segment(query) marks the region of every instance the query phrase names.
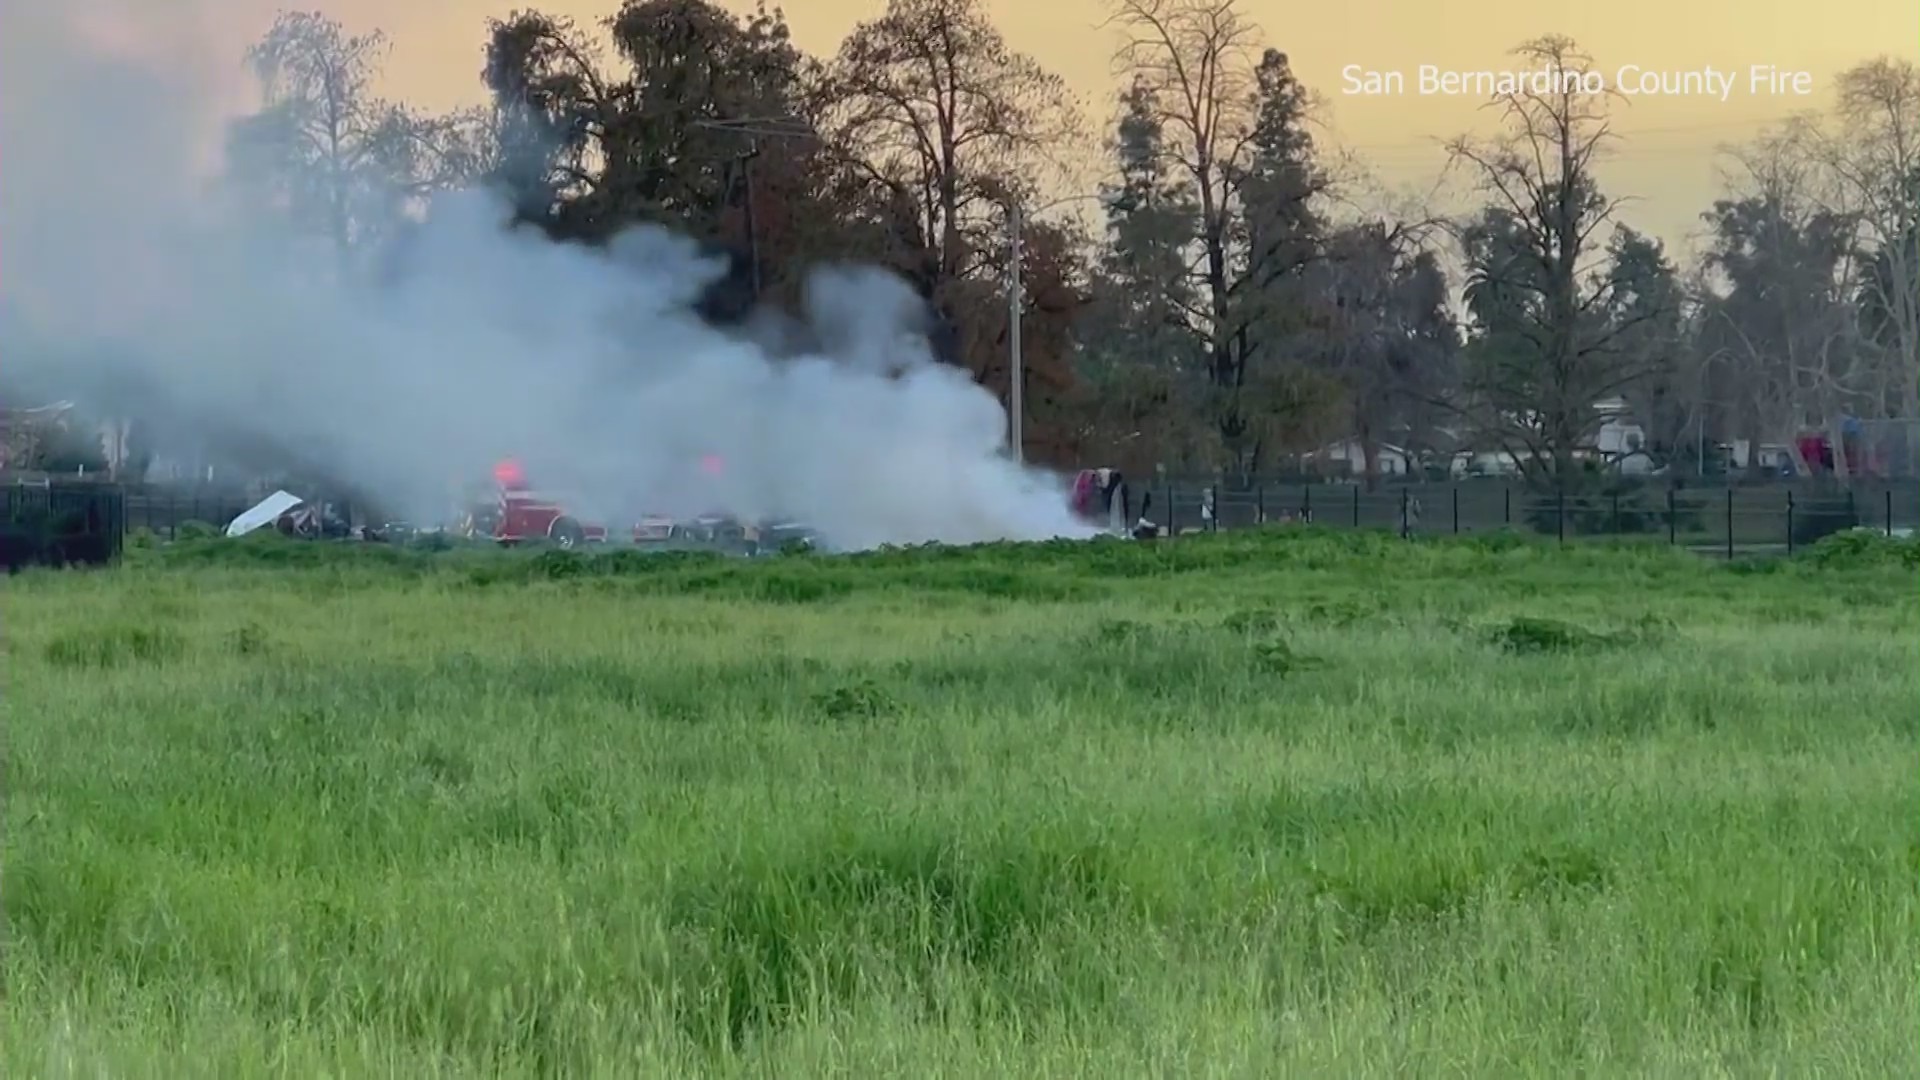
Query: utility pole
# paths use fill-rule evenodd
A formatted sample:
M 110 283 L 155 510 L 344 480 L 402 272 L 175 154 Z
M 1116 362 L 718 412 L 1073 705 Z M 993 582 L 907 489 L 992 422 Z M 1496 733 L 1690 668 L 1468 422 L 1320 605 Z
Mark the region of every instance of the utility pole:
M 724 120 L 702 120 L 693 122 L 697 127 L 743 135 L 748 138 L 748 149 L 738 157 L 745 194 L 744 220 L 749 251 L 752 293 L 755 303 L 759 301 L 762 289 L 762 276 L 751 162 L 761 154 L 763 138 L 814 140 L 819 137 L 811 128 L 789 117 L 749 117 Z M 731 196 L 731 181 L 727 189 Z
M 754 206 L 755 202 L 753 184 L 752 161 L 761 154 L 759 140 L 756 136 L 751 140 L 749 149 L 740 159 L 745 193 L 744 214 L 748 240 L 752 296 L 755 304 L 759 303 L 762 291 L 761 266 Z
M 1009 260 L 1008 279 L 1010 387 L 1009 392 L 1010 436 L 1009 442 L 1015 461 L 1024 465 L 1024 372 L 1021 325 L 1023 302 L 1022 256 L 1023 211 L 1017 195 L 1007 200 Z M 1044 204 L 1035 212 L 1041 212 L 1070 203 L 1101 200 L 1099 195 L 1072 195 Z
M 1009 313 L 1010 385 L 1009 398 L 1011 431 L 1010 444 L 1015 462 L 1024 465 L 1024 432 L 1023 401 L 1024 377 L 1021 335 L 1022 296 L 1022 276 L 1021 211 L 1016 199 L 1009 204 L 1009 284 L 1008 291 Z

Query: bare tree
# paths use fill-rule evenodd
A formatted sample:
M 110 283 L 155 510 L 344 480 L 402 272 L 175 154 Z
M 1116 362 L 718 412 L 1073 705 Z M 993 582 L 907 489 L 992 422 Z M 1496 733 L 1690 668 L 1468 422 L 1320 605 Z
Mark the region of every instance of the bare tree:
M 1005 202 L 1027 185 L 1019 170 L 1046 162 L 1048 152 L 1077 131 L 1078 115 L 1062 81 L 1029 56 L 1009 48 L 978 0 L 890 0 L 883 16 L 858 25 L 843 42 L 827 79 L 836 107 L 830 139 L 845 150 L 845 162 L 898 204 L 916 207 L 920 234 L 917 245 L 928 263 L 917 275 L 928 288 L 969 275 L 1000 246 L 986 239 Z
M 1860 346 L 1874 356 L 1883 399 L 1880 407 L 1910 419 L 1920 419 L 1920 68 L 1910 61 L 1881 57 L 1849 68 L 1838 79 L 1838 102 L 1828 125 L 1805 125 L 1798 131 L 1820 168 L 1821 204 L 1831 213 L 1849 218 L 1857 230 L 1860 257 L 1856 263 L 1857 297 L 1863 320 Z
M 1549 36 L 1524 43 L 1513 51 L 1539 79 L 1498 86 L 1488 105 L 1501 116 L 1502 134 L 1490 139 L 1457 138 L 1448 146 L 1453 165 L 1467 169 L 1490 203 L 1458 232 L 1468 265 L 1467 302 L 1477 333 L 1466 360 L 1462 405 L 1479 433 L 1503 444 L 1530 478 L 1564 486 L 1576 473 L 1576 453 L 1602 421 L 1594 406 L 1661 369 L 1671 359 L 1628 348 L 1627 335 L 1654 311 L 1623 319 L 1611 317 L 1620 283 L 1608 270 L 1602 230 L 1614 225 L 1622 200 L 1605 196 L 1595 181 L 1594 166 L 1614 140 L 1608 117 L 1609 91 L 1593 92 L 1593 60 L 1566 37 Z
M 237 174 L 274 206 L 329 237 L 344 260 L 355 245 L 388 229 L 423 197 L 471 178 L 482 154 L 471 113 L 432 118 L 378 97 L 372 88 L 387 51 L 387 39 L 379 30 L 351 36 L 334 20 L 315 12 L 284 12 L 246 57 L 263 95 L 262 110 L 234 124 L 228 147 Z

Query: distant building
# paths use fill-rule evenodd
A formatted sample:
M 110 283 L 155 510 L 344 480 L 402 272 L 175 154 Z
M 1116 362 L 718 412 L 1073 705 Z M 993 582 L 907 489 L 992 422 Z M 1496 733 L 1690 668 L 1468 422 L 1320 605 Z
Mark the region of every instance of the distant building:
M 1327 445 L 1307 456 L 1308 463 L 1327 469 L 1331 472 L 1357 476 L 1365 475 L 1366 459 L 1364 448 L 1358 439 L 1349 439 Z M 1404 448 L 1381 442 L 1375 446 L 1375 474 L 1382 476 L 1405 476 L 1409 471 L 1410 455 Z
M 1594 407 L 1603 419 L 1588 448 L 1604 462 L 1624 474 L 1644 474 L 1652 472 L 1656 466 L 1647 452 L 1644 428 L 1634 419 L 1625 399 L 1614 397 L 1595 403 Z
M 36 467 L 44 452 L 55 439 L 69 429 L 73 403 L 64 401 L 33 408 L 0 408 L 0 469 L 30 470 Z
M 1520 458 L 1508 451 L 1461 451 L 1454 455 L 1450 468 L 1450 475 L 1457 480 L 1472 477 L 1508 477 L 1518 475 L 1521 470 Z

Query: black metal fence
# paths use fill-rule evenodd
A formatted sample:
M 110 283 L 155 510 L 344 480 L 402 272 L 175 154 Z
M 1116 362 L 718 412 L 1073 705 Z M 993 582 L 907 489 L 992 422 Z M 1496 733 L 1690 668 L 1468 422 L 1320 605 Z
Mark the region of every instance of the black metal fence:
M 90 483 L 9 484 L 0 492 L 0 563 L 11 573 L 31 565 L 102 565 L 112 562 L 122 550 L 126 529 L 126 501 L 124 492 L 116 486 Z
M 1134 504 L 1150 489 L 1149 517 L 1175 536 L 1288 522 L 1394 531 L 1410 537 L 1520 530 L 1568 541 L 1599 537 L 1637 537 L 1731 558 L 1743 554 L 1790 553 L 1831 533 L 1863 527 L 1898 535 L 1920 524 L 1920 484 L 1842 487 L 1786 482 L 1722 488 L 1638 487 L 1605 494 L 1558 495 L 1499 480 L 1384 485 L 1370 490 L 1360 484 L 1315 482 L 1227 485 L 1194 478 L 1161 478 L 1135 489 Z M 72 480 L 4 483 L 4 515 L 0 519 L 0 557 L 10 569 L 33 563 L 97 563 L 117 557 L 129 532 L 144 530 L 163 540 L 178 539 L 194 525 L 219 531 L 257 500 L 239 492 L 188 485 L 116 485 Z
M 1176 535 L 1287 522 L 1307 522 L 1323 526 L 1384 529 L 1410 536 L 1521 530 L 1569 541 L 1582 538 L 1635 537 L 1732 557 L 1743 554 L 1789 553 L 1831 533 L 1862 527 L 1898 534 L 1920 523 L 1920 484 L 1843 487 L 1808 483 L 1783 483 L 1717 488 L 1638 487 L 1601 494 L 1556 494 L 1502 481 L 1384 485 L 1371 490 L 1355 483 L 1312 483 L 1236 485 L 1164 479 L 1153 482 L 1150 517 Z
M 232 520 L 252 507 L 259 500 L 228 488 L 207 488 L 189 485 L 152 484 L 126 487 L 126 527 L 129 531 L 144 530 L 163 540 L 179 539 L 182 531 L 196 525 L 223 531 Z

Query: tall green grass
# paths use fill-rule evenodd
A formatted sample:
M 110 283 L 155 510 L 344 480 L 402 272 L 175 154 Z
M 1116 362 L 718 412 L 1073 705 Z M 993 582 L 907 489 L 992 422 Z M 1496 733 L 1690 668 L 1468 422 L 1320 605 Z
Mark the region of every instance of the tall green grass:
M 1912 545 L 1843 536 L 1794 561 L 1729 566 L 1662 549 L 1280 532 L 1148 544 L 1040 545 L 761 559 L 482 553 L 205 540 L 144 553 L 113 572 L 24 574 L 0 587 L 6 633 L 5 1018 L 0 1067 L 6 1076 L 1575 1076 L 1919 1075 L 1920 617 Z

